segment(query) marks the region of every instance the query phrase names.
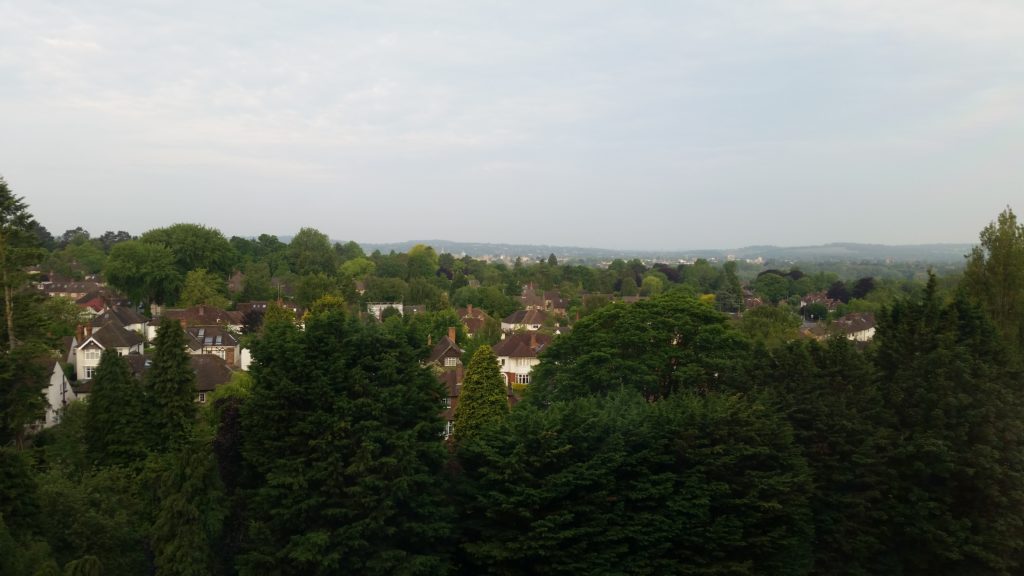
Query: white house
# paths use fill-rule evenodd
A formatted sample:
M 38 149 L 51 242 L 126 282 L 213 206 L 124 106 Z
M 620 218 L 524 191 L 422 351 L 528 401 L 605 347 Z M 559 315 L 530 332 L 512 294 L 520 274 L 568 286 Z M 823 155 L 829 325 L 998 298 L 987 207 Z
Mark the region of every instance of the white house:
M 91 379 L 99 362 L 103 351 L 109 349 L 115 349 L 121 357 L 133 353 L 143 353 L 144 341 L 141 334 L 126 329 L 115 319 L 110 319 L 107 323 L 99 327 L 89 327 L 87 332 L 83 334 L 81 343 L 77 346 L 75 356 L 76 374 L 78 380 L 82 381 Z
M 505 376 L 508 384 L 529 384 L 532 368 L 540 362 L 538 355 L 552 340 L 552 336 L 536 332 L 507 334 L 493 349 L 499 363 L 500 370 Z
M 507 332 L 523 330 L 535 331 L 540 329 L 550 316 L 544 310 L 534 309 L 517 311 L 502 320 L 501 329 Z

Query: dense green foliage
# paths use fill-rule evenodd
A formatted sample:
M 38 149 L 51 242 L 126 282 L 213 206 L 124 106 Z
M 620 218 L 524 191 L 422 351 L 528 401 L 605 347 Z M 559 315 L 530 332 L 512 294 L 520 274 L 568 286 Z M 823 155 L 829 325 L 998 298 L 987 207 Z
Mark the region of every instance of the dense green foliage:
M 980 234 L 980 244 L 974 248 L 969 256 L 964 274 L 964 287 L 987 312 L 1008 345 L 1008 349 L 1016 361 L 1024 363 L 1024 357 L 1017 352 L 1024 350 L 1024 223 L 1018 223 L 1016 216 L 1009 207 L 998 216 L 997 221 L 988 225 Z
M 508 394 L 504 377 L 499 373 L 498 362 L 491 347 L 486 344 L 478 348 L 467 367 L 458 404 L 455 411 L 455 441 L 461 441 L 474 435 L 482 428 L 491 422 L 502 418 L 508 411 Z
M 0 574 L 208 575 L 377 574 L 1013 575 L 1024 571 L 1024 381 L 1020 367 L 1021 228 L 1009 208 L 983 232 L 961 284 L 956 277 L 885 273 L 866 264 L 831 269 L 765 269 L 745 263 L 652 264 L 618 259 L 602 269 L 546 258 L 506 265 L 439 253 L 422 244 L 405 253 L 365 254 L 356 243 L 332 244 L 323 232 L 303 228 L 287 245 L 271 235 L 227 240 L 216 230 L 185 223 L 150 231 L 139 240 L 113 231 L 95 239 L 79 227 L 54 239 L 33 226 L 21 199 L 11 196 L 26 249 L 49 244 L 52 270 L 78 277 L 101 270 L 138 305 L 153 302 L 184 304 L 277 298 L 310 305 L 300 328 L 292 311 L 273 305 L 246 322 L 255 364 L 198 407 L 183 332 L 175 323 L 163 323 L 143 382 L 131 375 L 123 359 L 105 352 L 91 384 L 91 398 L 63 409 L 59 426 L 35 432 L 45 404 L 40 393 L 56 357 L 47 354 L 78 320 L 68 306 L 27 290 L 23 267 L 8 267 L 0 375 Z M 563 332 L 542 349 L 526 398 L 511 409 L 492 349 L 500 319 L 520 307 L 523 288 L 567 309 L 541 329 Z M 424 362 L 430 348 L 452 325 L 469 361 L 456 414 L 458 442 L 441 441 L 444 391 Z M 797 332 L 801 299 L 815 293 L 803 317 L 836 317 L 848 311 L 874 312 L 879 319 L 874 343 L 805 339 Z M 472 340 L 455 306 L 471 305 L 492 315 Z M 419 308 L 389 311 L 383 322 L 366 318 L 364 304 L 374 300 L 400 301 Z M 744 288 L 777 305 L 744 310 Z M 648 297 L 627 305 L 621 296 Z
M 418 366 L 414 349 L 397 319 L 382 326 L 360 324 L 337 307 L 328 307 L 309 316 L 304 332 L 285 322 L 268 323 L 255 347 L 254 388 L 242 411 L 242 454 L 255 479 L 247 497 L 249 525 L 244 552 L 239 561 L 242 574 L 328 574 L 348 572 L 366 574 L 438 574 L 448 569 L 449 514 L 440 477 L 445 452 L 440 442 L 440 385 L 429 371 Z
M 807 504 L 809 477 L 786 424 L 762 403 L 724 395 L 701 396 L 687 392 L 653 405 L 634 393 L 556 403 L 547 410 L 526 406 L 461 445 L 457 454 L 462 471 L 460 490 L 465 570 L 470 574 L 803 574 L 810 565 L 810 510 Z
M 148 417 L 151 432 L 148 439 L 152 447 L 159 452 L 178 447 L 186 441 L 195 419 L 195 374 L 192 370 L 185 342 L 185 335 L 178 321 L 166 318 L 161 322 L 156 335 L 152 366 L 146 376 L 145 381 L 150 409 Z
M 89 399 L 89 408 L 85 421 L 85 436 L 87 456 L 91 462 L 99 466 L 120 465 L 129 465 L 144 459 L 146 451 L 146 424 L 147 420 L 146 401 L 142 388 L 131 374 L 128 366 L 114 349 L 104 351 L 91 383 L 92 389 Z
M 662 296 L 631 305 L 619 304 L 610 305 L 579 321 L 569 335 L 555 340 L 543 354 L 544 361 L 536 368 L 532 396 L 539 402 L 570 399 L 594 393 L 606 393 L 623 389 L 636 390 L 649 399 L 665 398 L 680 390 L 743 390 L 746 386 L 746 373 L 749 347 L 740 336 L 726 327 L 726 317 L 683 291 L 673 291 Z

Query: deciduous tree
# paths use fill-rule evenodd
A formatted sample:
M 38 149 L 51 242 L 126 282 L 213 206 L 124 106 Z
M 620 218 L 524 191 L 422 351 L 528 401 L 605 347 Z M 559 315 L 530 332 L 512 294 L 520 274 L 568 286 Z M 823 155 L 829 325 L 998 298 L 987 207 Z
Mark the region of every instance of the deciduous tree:
M 1024 360 L 1024 224 L 1019 223 L 1012 209 L 1007 207 L 996 219 L 982 230 L 979 245 L 974 247 L 967 258 L 967 264 L 964 274 L 964 287 L 981 305 L 995 324 L 1001 335 L 1006 339 L 1018 361 Z

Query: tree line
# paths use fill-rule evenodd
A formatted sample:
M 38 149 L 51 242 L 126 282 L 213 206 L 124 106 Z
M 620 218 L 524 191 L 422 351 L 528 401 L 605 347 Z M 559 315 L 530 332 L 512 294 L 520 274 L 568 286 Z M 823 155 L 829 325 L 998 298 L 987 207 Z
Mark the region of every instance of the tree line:
M 469 361 L 453 442 L 442 442 L 441 404 L 446 395 L 431 370 L 421 365 L 430 328 L 396 316 L 375 323 L 353 313 L 343 294 L 330 291 L 312 302 L 302 330 L 284 315 L 269 315 L 251 337 L 255 364 L 250 374 L 217 391 L 209 406 L 197 410 L 187 398 L 179 345 L 162 328 L 153 364 L 141 379 L 131 376 L 117 356 L 103 357 L 88 403 L 71 405 L 62 422 L 24 447 L 0 449 L 0 573 L 30 574 L 1017 574 L 1021 570 L 1024 523 L 1024 398 L 1021 394 L 1024 314 L 1024 231 L 1008 208 L 983 234 L 960 283 L 948 288 L 936 276 L 881 308 L 875 341 L 864 350 L 848 340 L 767 339 L 741 330 L 700 287 L 681 281 L 636 304 L 610 303 L 590 311 L 545 351 L 525 397 L 509 410 L 491 350 L 481 345 Z M 17 329 L 20 311 L 42 314 L 12 293 L 16 336 L 2 353 L 5 396 L 32 378 L 17 360 L 37 334 Z M 14 439 L 12 420 L 3 427 L 5 445 Z

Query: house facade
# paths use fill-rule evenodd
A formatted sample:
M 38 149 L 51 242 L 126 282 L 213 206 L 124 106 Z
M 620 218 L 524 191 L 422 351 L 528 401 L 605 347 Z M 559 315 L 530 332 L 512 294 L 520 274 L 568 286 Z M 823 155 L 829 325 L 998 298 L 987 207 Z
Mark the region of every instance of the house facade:
M 144 346 L 144 339 L 140 334 L 126 329 L 115 319 L 110 319 L 100 327 L 90 326 L 81 328 L 81 334 L 75 338 L 80 341 L 75 350 L 75 358 L 76 376 L 79 381 L 90 380 L 99 364 L 102 352 L 109 349 L 116 350 L 119 356 L 127 356 L 131 354 L 142 354 Z
M 508 385 L 530 385 L 532 369 L 540 362 L 538 354 L 551 343 L 553 336 L 536 332 L 506 334 L 494 347 L 494 351 L 499 363 L 499 369 L 505 377 Z
M 462 386 L 464 374 L 464 369 L 461 358 L 463 352 L 456 342 L 456 328 L 450 326 L 447 336 L 441 338 L 439 342 L 433 347 L 424 365 L 431 367 L 439 380 L 444 385 L 445 395 L 441 399 L 442 417 L 445 423 L 444 438 L 449 438 L 454 430 L 454 416 Z
M 521 330 L 532 331 L 539 330 L 549 318 L 548 313 L 538 309 L 516 311 L 501 321 L 501 329 L 506 332 L 523 331 Z

